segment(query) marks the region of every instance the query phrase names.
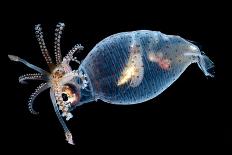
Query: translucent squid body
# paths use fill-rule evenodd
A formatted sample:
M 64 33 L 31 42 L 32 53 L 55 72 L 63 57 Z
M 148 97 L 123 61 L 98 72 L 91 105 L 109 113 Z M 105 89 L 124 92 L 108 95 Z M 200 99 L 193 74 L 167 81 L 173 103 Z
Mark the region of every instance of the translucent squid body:
M 38 72 L 34 74 L 27 74 L 19 77 L 19 82 L 24 83 L 29 80 L 40 80 L 45 82 L 36 88 L 35 92 L 30 97 L 28 106 L 31 113 L 38 114 L 33 108 L 33 102 L 38 95 L 43 91 L 50 88 L 50 96 L 57 116 L 64 130 L 65 136 L 68 143 L 73 144 L 72 135 L 66 125 L 64 118 L 68 121 L 72 116 L 71 111 L 78 106 L 93 101 L 102 100 L 108 103 L 115 104 L 125 105 L 141 103 L 156 97 L 171 85 L 184 71 L 191 63 L 196 63 L 206 76 L 214 76 L 213 70 L 214 66 L 213 62 L 195 45 L 188 41 L 178 36 L 170 35 L 166 35 L 160 32 L 144 30 L 128 32 L 124 32 L 112 35 L 99 42 L 81 63 L 73 55 L 84 48 L 78 44 L 71 49 L 66 56 L 62 58 L 60 47 L 60 38 L 65 24 L 59 22 L 55 30 L 55 43 L 54 47 L 55 53 L 55 64 L 50 55 L 45 44 L 42 31 L 40 24 L 35 26 L 35 31 L 37 39 L 43 55 L 49 67 L 50 73 L 14 55 L 8 55 L 10 60 L 20 62 L 31 68 Z M 80 64 L 78 70 L 73 70 L 69 64 L 72 60 Z

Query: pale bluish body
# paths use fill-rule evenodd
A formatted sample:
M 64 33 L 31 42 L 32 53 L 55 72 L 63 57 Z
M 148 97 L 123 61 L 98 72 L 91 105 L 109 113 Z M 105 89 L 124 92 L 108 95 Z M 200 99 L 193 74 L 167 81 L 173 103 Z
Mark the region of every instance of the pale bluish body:
M 172 84 L 183 72 L 191 63 L 197 62 L 201 56 L 201 52 L 196 46 L 180 37 L 171 35 L 166 35 L 160 32 L 143 30 L 141 31 L 125 32 L 116 34 L 106 38 L 95 46 L 83 61 L 80 67 L 87 75 L 93 88 L 93 95 L 95 99 L 100 99 L 106 102 L 117 104 L 134 104 L 146 101 L 155 97 Z M 122 74 L 126 67 L 130 68 L 133 67 L 138 70 L 137 78 L 132 75 L 127 76 L 132 76 L 124 83 L 118 86 L 118 82 Z M 134 62 L 128 67 L 128 60 L 135 55 Z M 156 57 L 160 57 L 160 60 L 155 61 Z M 162 64 L 162 60 L 167 62 Z M 138 53 L 134 53 L 136 49 Z M 133 73 L 125 73 L 129 74 Z
M 141 103 L 156 97 L 171 85 L 184 71 L 191 63 L 197 63 L 206 76 L 214 76 L 211 69 L 214 67 L 213 63 L 204 53 L 200 51 L 198 47 L 190 42 L 178 36 L 170 35 L 166 35 L 160 32 L 144 30 L 120 33 L 110 36 L 98 43 L 81 63 L 73 56 L 75 52 L 83 49 L 82 45 L 76 45 L 62 60 L 60 48 L 60 37 L 65 24 L 59 23 L 57 26 L 55 36 L 55 51 L 56 65 L 52 60 L 48 52 L 43 39 L 42 31 L 40 25 L 36 25 L 36 35 L 39 42 L 42 53 L 50 69 L 50 73 L 25 61 L 17 56 L 9 55 L 10 60 L 21 62 L 38 72 L 37 74 L 28 74 L 20 77 L 18 81 L 22 83 L 28 80 L 42 80 L 46 82 L 41 84 L 31 96 L 29 103 L 29 109 L 34 114 L 38 114 L 33 108 L 33 102 L 37 95 L 50 87 L 50 94 L 53 105 L 58 118 L 65 132 L 66 139 L 70 144 L 74 144 L 72 140 L 72 135 L 65 123 L 62 116 L 69 120 L 72 116 L 71 111 L 78 106 L 99 99 L 109 103 L 116 104 L 125 105 Z M 77 70 L 73 70 L 69 64 L 71 60 L 81 64 Z

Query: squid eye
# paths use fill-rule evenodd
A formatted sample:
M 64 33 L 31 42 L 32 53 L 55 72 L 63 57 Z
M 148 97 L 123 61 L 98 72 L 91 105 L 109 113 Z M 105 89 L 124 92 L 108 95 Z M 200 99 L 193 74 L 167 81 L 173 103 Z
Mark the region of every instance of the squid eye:
M 63 101 L 68 101 L 68 97 L 67 94 L 63 93 L 62 94 Z
M 63 101 L 68 102 L 66 103 L 70 103 L 71 106 L 74 106 L 79 103 L 80 99 L 80 89 L 76 86 L 72 84 L 65 84 L 62 89 L 62 95 Z

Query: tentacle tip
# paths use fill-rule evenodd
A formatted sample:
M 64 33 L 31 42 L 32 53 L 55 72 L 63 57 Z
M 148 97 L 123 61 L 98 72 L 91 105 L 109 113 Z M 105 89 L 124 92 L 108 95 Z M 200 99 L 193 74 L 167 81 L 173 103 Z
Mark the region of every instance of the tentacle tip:
M 39 115 L 39 112 L 29 110 L 31 114 L 35 115 Z
M 39 112 L 33 112 L 35 113 L 31 113 L 34 115 L 39 115 Z
M 70 132 L 66 132 L 65 135 L 66 136 L 66 140 L 69 144 L 74 145 L 76 144 L 73 142 L 72 134 Z
M 40 24 L 36 24 L 35 27 L 36 29 L 42 25 Z
M 35 111 L 31 106 L 31 104 L 30 102 L 28 106 L 30 106 L 28 108 L 30 113 L 34 115 L 39 115 L 39 112 Z
M 65 25 L 63 22 L 59 22 L 58 25 L 62 26 L 66 26 Z
M 19 79 L 19 83 L 22 84 L 28 84 L 28 82 L 24 81 L 20 81 Z
M 75 144 L 72 139 L 71 140 L 67 140 L 69 144 L 74 145 L 75 145 Z
M 19 61 L 19 57 L 14 55 L 8 55 L 9 59 L 12 61 Z

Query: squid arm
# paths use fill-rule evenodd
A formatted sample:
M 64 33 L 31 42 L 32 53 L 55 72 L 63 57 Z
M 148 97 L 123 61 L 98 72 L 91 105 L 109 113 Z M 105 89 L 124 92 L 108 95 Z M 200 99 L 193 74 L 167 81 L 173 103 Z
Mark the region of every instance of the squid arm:
M 49 88 L 50 86 L 50 84 L 48 83 L 43 83 L 39 85 L 36 89 L 34 93 L 32 93 L 29 99 L 28 106 L 29 110 L 31 113 L 36 115 L 40 113 L 36 111 L 35 111 L 33 107 L 34 101 L 37 96 L 42 92 Z
M 79 65 L 80 63 L 80 61 L 76 59 L 78 58 L 74 57 L 73 56 L 75 52 L 79 52 L 83 50 L 84 48 L 82 45 L 78 44 L 74 46 L 63 59 L 62 63 L 70 64 L 69 63 L 71 62 L 69 61 L 74 61 L 78 63 Z
M 74 145 L 73 138 L 72 140 L 72 135 L 63 119 L 59 111 L 59 107 L 58 109 L 56 101 L 53 90 L 51 88 L 50 90 L 50 95 L 53 105 L 55 112 L 59 120 L 59 121 L 61 124 L 63 128 L 65 134 L 66 140 L 68 143 Z
M 54 46 L 55 54 L 56 64 L 60 64 L 62 61 L 62 57 L 60 47 L 60 41 L 63 30 L 65 25 L 63 24 L 65 23 L 58 23 L 55 30 L 55 39 Z
M 48 77 L 44 76 L 42 75 L 44 74 L 36 73 L 34 74 L 26 74 L 19 77 L 19 83 L 23 84 L 27 83 L 27 80 L 39 80 L 48 81 Z
M 36 25 L 35 26 L 35 31 L 36 37 L 38 41 L 42 54 L 45 59 L 45 60 L 48 65 L 51 71 L 54 67 L 54 64 L 53 63 L 50 55 L 48 51 L 44 41 L 42 29 L 40 24 Z

